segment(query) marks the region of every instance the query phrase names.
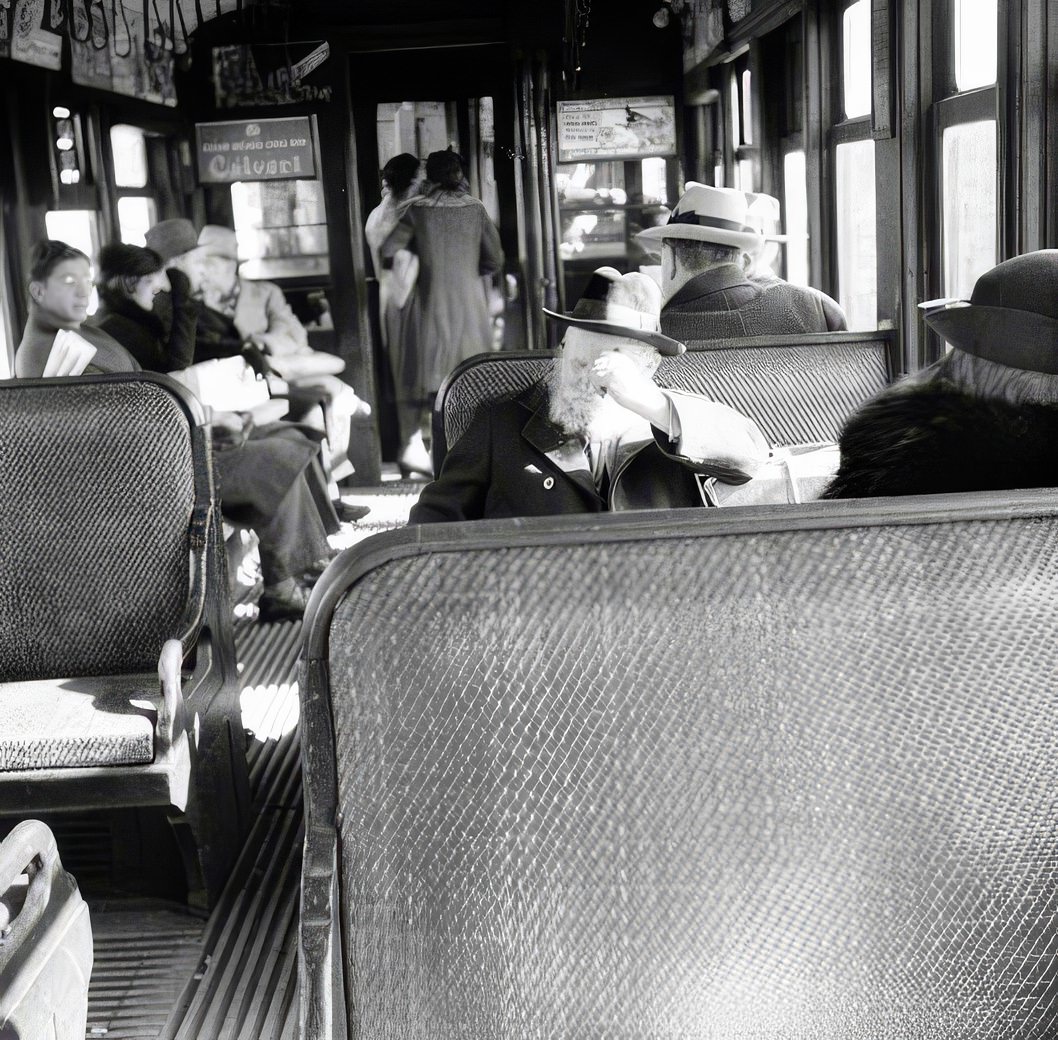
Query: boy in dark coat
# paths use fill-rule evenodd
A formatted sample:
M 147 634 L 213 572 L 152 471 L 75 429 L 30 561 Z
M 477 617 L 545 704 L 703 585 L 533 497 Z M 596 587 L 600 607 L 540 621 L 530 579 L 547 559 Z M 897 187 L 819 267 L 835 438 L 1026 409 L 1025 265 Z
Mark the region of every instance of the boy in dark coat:
M 980 277 L 969 301 L 944 301 L 926 311 L 925 321 L 953 347 L 946 357 L 884 392 L 849 420 L 840 438 L 840 469 L 822 497 L 844 498 L 1058 486 L 1058 308 L 1058 250 L 1041 250 L 1007 260 Z

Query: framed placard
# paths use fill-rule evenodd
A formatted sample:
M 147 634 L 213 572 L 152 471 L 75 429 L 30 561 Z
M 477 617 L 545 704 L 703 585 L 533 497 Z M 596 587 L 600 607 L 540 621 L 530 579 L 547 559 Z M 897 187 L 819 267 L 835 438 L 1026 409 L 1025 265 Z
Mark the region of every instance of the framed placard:
M 195 125 L 197 166 L 200 183 L 231 183 L 237 181 L 255 181 L 293 179 L 312 179 L 318 176 L 312 116 L 299 117 L 203 123 Z
M 596 160 L 631 159 L 675 154 L 676 146 L 674 97 L 669 96 L 626 97 L 557 102 L 557 131 L 560 163 Z

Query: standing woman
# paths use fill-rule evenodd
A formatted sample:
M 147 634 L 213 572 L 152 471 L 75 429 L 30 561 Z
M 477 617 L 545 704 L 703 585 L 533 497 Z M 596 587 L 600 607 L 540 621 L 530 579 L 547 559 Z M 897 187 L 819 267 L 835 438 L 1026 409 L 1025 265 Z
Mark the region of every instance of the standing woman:
M 452 151 L 431 152 L 425 165 L 429 192 L 411 205 L 380 249 L 384 261 L 403 249 L 412 249 L 420 258 L 417 283 L 411 299 L 398 359 L 397 392 L 417 413 L 424 440 L 428 443 L 432 404 L 443 379 L 465 358 L 492 349 L 493 335 L 483 277 L 502 270 L 504 258 L 499 235 L 483 204 L 469 193 L 460 156 Z
M 401 285 L 391 257 L 383 261 L 381 248 L 411 204 L 421 199 L 420 159 L 410 153 L 402 153 L 388 160 L 381 171 L 382 199 L 369 215 L 365 224 L 365 235 L 379 287 L 379 314 L 382 343 L 388 362 L 395 399 L 399 435 L 402 446 L 401 465 L 404 470 L 429 472 L 429 457 L 423 444 L 419 424 L 419 406 L 409 402 L 399 388 L 398 375 L 401 370 L 400 354 L 403 348 L 408 299 L 407 286 Z

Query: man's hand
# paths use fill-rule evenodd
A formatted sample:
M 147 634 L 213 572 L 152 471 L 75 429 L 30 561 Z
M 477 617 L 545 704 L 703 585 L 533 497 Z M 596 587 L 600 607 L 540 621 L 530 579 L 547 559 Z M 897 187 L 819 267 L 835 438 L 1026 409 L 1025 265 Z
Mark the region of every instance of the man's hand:
M 669 402 L 655 383 L 631 357 L 616 351 L 608 351 L 594 360 L 588 377 L 595 386 L 609 394 L 619 405 L 636 413 L 664 431 L 669 433 Z

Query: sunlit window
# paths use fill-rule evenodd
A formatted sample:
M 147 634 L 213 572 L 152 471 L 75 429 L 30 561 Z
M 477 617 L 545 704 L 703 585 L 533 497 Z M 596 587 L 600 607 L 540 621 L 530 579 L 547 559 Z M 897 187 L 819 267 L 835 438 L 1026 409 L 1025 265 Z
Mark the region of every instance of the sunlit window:
M 752 82 L 750 69 L 745 69 L 742 74 L 741 80 L 742 90 L 741 94 L 742 106 L 741 112 L 742 120 L 742 139 L 744 144 L 752 144 L 752 128 L 753 124 L 752 115 L 752 95 L 751 90 Z
M 48 239 L 61 241 L 82 251 L 89 257 L 94 269 L 99 247 L 99 240 L 97 214 L 90 210 L 56 210 L 45 213 L 45 226 Z M 94 314 L 98 306 L 98 297 L 94 288 L 88 306 L 88 315 Z
M 944 296 L 968 299 L 978 277 L 996 264 L 997 213 L 996 161 L 997 149 L 995 120 L 986 120 L 952 126 L 944 130 L 942 140 L 942 193 Z
M 995 83 L 997 78 L 998 50 L 998 19 L 997 0 L 955 0 L 954 19 L 954 59 L 956 86 L 960 92 Z
M 858 0 L 846 9 L 843 16 L 843 70 L 842 83 L 844 116 L 849 119 L 869 115 L 871 110 L 871 70 L 872 64 L 870 23 L 871 7 L 869 0 Z
M 321 182 L 317 180 L 278 180 L 251 182 L 236 182 L 231 185 L 232 211 L 239 258 L 244 261 L 239 273 L 247 279 L 267 279 L 329 273 L 329 248 L 325 205 Z
M 731 118 L 732 140 L 736 146 L 743 141 L 741 124 L 738 87 L 736 75 L 733 71 L 730 76 L 729 85 L 729 91 Z
M 784 159 L 784 207 L 786 222 L 785 230 L 787 235 L 786 258 L 786 277 L 789 282 L 802 285 L 809 285 L 807 176 L 805 154 L 800 149 L 785 153 Z
M 752 192 L 756 191 L 754 170 L 754 162 L 750 159 L 740 159 L 737 163 L 735 168 L 736 180 L 736 187 L 740 190 L 746 192 Z
M 722 162 L 714 163 L 714 185 L 718 187 L 723 187 L 725 181 L 724 170 L 724 166 Z
M 874 143 L 869 140 L 840 144 L 836 151 L 837 249 L 838 261 L 839 299 L 847 317 L 849 329 L 854 331 L 871 330 L 877 327 L 877 270 L 876 247 L 875 168 Z
M 121 242 L 141 246 L 145 245 L 146 231 L 157 222 L 156 207 L 153 198 L 137 196 L 123 196 L 118 199 L 117 209 Z
M 667 204 L 666 167 L 666 159 L 658 157 L 642 159 L 642 179 L 644 203 L 654 203 Z
M 141 128 L 125 124 L 111 126 L 110 135 L 115 183 L 118 188 L 142 188 L 148 185 L 148 171 L 144 132 Z

